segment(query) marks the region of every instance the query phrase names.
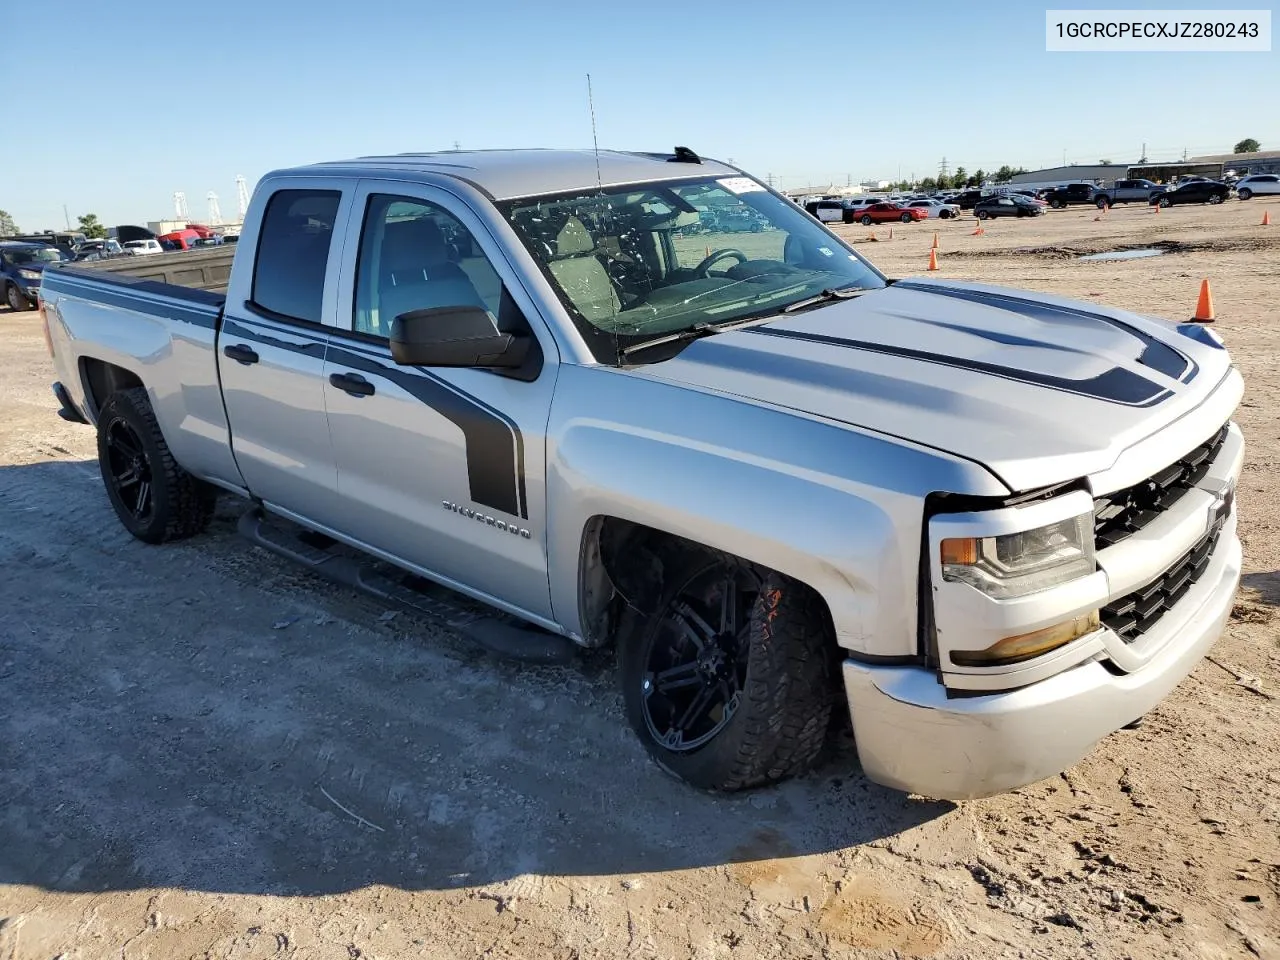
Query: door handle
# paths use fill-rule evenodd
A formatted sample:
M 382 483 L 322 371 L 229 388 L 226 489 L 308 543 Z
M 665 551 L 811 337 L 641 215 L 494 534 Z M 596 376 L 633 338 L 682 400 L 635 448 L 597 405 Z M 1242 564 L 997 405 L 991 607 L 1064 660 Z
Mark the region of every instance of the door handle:
M 242 364 L 247 365 L 259 362 L 259 356 L 256 351 L 244 344 L 234 344 L 224 347 L 223 352 L 225 356 Z
M 375 393 L 375 386 L 363 377 L 356 374 L 345 374 L 330 374 L 329 381 L 331 385 L 353 396 L 367 396 Z

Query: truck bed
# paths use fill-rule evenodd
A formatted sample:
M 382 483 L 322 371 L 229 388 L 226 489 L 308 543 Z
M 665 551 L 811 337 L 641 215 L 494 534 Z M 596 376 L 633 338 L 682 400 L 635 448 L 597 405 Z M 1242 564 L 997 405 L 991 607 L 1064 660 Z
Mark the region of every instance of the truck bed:
M 71 268 L 88 270 L 94 273 L 134 278 L 166 285 L 225 294 L 236 247 L 231 245 L 147 256 L 114 258 L 107 260 L 83 262 Z

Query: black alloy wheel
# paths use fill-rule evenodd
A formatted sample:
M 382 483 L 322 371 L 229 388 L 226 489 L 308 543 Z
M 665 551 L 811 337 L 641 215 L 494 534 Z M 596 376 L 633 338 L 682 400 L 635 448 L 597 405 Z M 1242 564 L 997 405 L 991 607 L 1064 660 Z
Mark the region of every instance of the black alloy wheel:
M 141 437 L 123 417 L 117 416 L 104 426 L 110 493 L 124 511 L 138 524 L 146 524 L 151 519 L 154 508 L 152 470 Z
M 716 737 L 731 721 L 739 707 L 747 675 L 750 647 L 751 611 L 760 589 L 759 581 L 749 569 L 716 564 L 695 573 L 677 591 L 660 615 L 656 629 L 651 630 L 645 656 L 645 674 L 641 685 L 643 717 L 650 736 L 665 749 L 679 754 L 695 751 Z

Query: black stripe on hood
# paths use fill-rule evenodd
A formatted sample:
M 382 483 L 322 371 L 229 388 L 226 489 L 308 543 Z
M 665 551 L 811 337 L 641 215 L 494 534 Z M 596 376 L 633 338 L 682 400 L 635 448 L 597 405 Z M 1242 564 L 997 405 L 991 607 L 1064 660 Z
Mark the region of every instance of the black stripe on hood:
M 743 333 L 769 336 L 823 344 L 916 360 L 960 369 L 964 369 L 1097 399 L 1134 406 L 1151 406 L 1168 397 L 1170 392 L 1159 385 L 1127 369 L 1115 367 L 1093 378 L 1077 380 L 1023 370 L 1017 368 L 902 347 L 852 339 L 764 326 L 746 329 Z
M 1196 364 L 1173 348 L 1138 329 L 1111 316 L 1082 309 L 1052 304 L 1011 295 L 906 281 L 900 281 L 894 287 L 949 297 L 1007 310 L 1026 316 L 1051 322 L 1066 316 L 1084 318 L 1120 329 L 1138 339 L 1145 346 L 1137 362 L 1171 378 L 1189 382 L 1199 370 Z

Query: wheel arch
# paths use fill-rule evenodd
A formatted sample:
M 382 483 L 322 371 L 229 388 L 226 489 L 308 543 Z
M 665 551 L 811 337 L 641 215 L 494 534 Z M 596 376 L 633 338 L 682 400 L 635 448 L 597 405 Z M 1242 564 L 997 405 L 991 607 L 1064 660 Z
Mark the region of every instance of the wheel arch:
M 141 378 L 137 373 L 122 366 L 92 357 L 82 356 L 79 361 L 80 375 L 86 398 L 87 413 L 90 420 L 96 423 L 100 409 L 110 396 L 121 390 L 145 386 Z

